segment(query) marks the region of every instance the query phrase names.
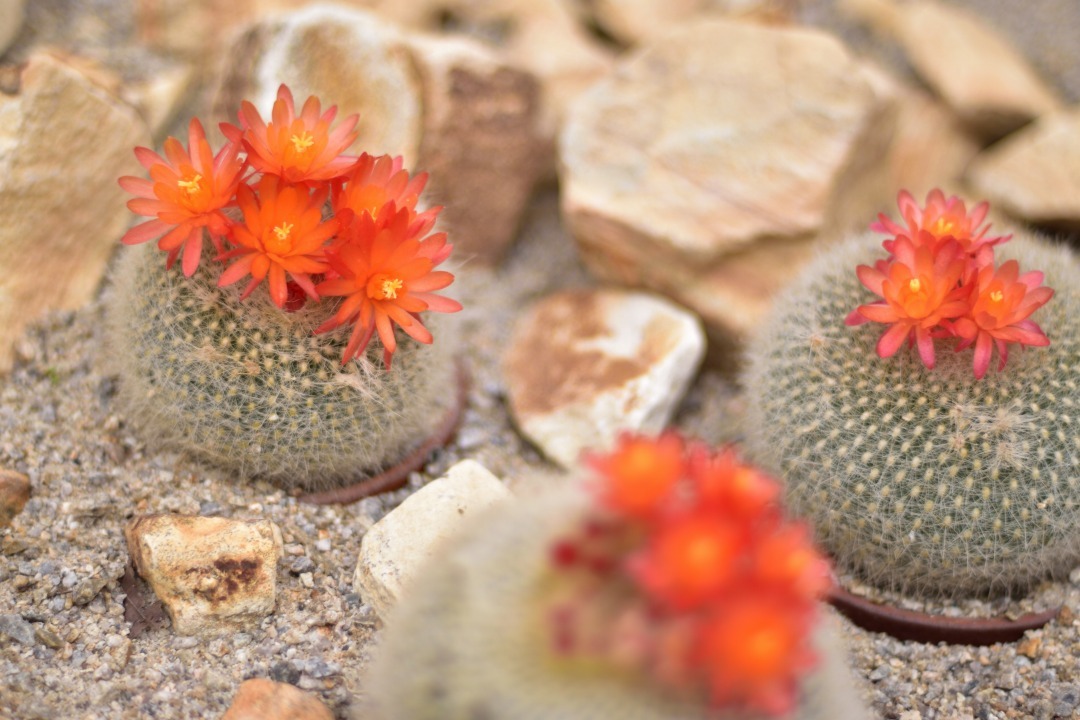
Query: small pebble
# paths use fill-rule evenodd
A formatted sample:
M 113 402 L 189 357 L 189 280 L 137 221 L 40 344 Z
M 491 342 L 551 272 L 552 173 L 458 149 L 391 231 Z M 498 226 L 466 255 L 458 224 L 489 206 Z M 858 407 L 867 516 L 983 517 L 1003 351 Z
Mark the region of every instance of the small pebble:
M 4 635 L 21 644 L 28 647 L 32 647 L 35 643 L 35 634 L 34 627 L 19 615 L 11 614 L 0 615 L 0 635 Z

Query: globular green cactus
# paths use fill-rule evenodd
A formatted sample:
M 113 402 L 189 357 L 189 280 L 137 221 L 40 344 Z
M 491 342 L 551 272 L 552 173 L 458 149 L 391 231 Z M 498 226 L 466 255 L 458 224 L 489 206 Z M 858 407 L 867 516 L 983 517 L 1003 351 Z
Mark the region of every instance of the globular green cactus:
M 383 366 L 383 349 L 376 337 L 356 359 L 340 364 L 350 327 L 316 335 L 312 332 L 332 314 L 340 302 L 309 303 L 291 314 L 273 305 L 267 293 L 255 293 L 241 302 L 237 286 L 218 288 L 216 267 L 205 261 L 191 278 L 182 277 L 179 266 L 167 271 L 160 252 L 146 245 L 126 250 L 118 266 L 109 305 L 110 369 L 121 377 L 118 398 L 125 420 L 154 445 L 179 451 L 242 476 L 265 478 L 283 486 L 316 490 L 356 480 L 395 463 L 430 436 L 452 409 L 457 393 L 457 377 L 448 333 L 433 345 L 422 345 L 406 337 L 400 340 L 391 371 Z
M 1001 260 L 1016 259 L 1025 270 L 1041 270 L 1057 295 L 1032 317 L 1051 339 L 1051 346 L 1015 349 L 1004 369 L 977 380 L 972 372 L 972 350 L 952 351 L 953 340 L 939 341 L 936 369 L 925 368 L 912 348 L 903 348 L 893 357 L 881 358 L 874 352 L 881 326 L 845 327 L 845 315 L 873 299 L 856 278 L 855 267 L 882 259 L 881 238 L 869 235 L 848 240 L 824 252 L 775 302 L 772 315 L 750 345 L 744 382 L 749 399 L 747 454 L 785 481 L 788 509 L 811 523 L 817 540 L 839 565 L 875 585 L 921 595 L 981 595 L 1028 587 L 1048 577 L 1059 577 L 1080 563 L 1080 266 L 1071 252 L 1022 233 L 996 249 Z
M 551 547 L 571 530 L 587 504 L 579 491 L 565 486 L 491 510 L 434 556 L 411 584 L 401 602 L 390 615 L 362 687 L 367 697 L 360 716 L 385 720 L 609 720 L 703 720 L 721 717 L 731 720 L 750 720 L 769 716 L 712 708 L 699 696 L 687 696 L 659 687 L 651 677 L 592 658 L 569 657 L 553 653 L 545 603 L 557 581 L 551 573 Z M 867 717 L 845 664 L 844 652 L 829 622 L 819 623 L 813 643 L 821 661 L 800 683 L 797 710 L 787 718 L 845 720 Z

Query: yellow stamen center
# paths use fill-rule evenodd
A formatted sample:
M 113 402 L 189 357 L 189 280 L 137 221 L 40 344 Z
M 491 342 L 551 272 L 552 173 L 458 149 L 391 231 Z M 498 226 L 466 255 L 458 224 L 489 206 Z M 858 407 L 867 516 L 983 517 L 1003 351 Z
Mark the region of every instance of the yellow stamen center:
M 997 303 L 1002 301 L 1003 297 L 1003 293 L 999 290 L 994 290 L 996 291 L 991 292 L 989 296 L 991 301 Z
M 395 279 L 387 279 L 382 282 L 381 290 L 384 298 L 397 299 L 397 291 L 403 287 L 403 283 L 402 280 L 394 278 Z
M 184 179 L 178 180 L 177 185 L 189 195 L 194 195 L 202 190 L 201 185 L 202 177 L 198 174 L 194 174 L 191 178 L 186 180 Z
M 909 290 L 912 292 L 919 292 L 921 289 L 921 281 L 917 278 L 912 278 L 909 282 Z
M 284 241 L 288 238 L 294 225 L 284 221 L 281 225 L 273 228 L 273 232 L 276 236 L 278 240 Z
M 303 153 L 313 146 L 314 142 L 314 138 L 304 130 L 300 135 L 292 135 L 290 139 L 294 147 L 295 152 L 299 153 Z
M 931 233 L 937 236 L 942 236 L 951 234 L 955 228 L 955 224 L 948 218 L 942 217 L 935 221 L 935 222 L 931 228 Z

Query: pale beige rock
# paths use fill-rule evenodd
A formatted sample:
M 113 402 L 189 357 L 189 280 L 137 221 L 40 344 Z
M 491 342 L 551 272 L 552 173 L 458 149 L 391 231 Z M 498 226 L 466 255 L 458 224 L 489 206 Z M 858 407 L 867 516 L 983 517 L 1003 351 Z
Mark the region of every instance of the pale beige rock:
M 630 56 L 609 79 L 599 83 L 576 103 L 560 139 L 563 213 L 589 269 L 601 279 L 661 291 L 701 314 L 713 335 L 738 336 L 759 322 L 769 295 L 795 272 L 815 235 L 863 226 L 875 216 L 866 209 L 884 207 L 894 196 L 879 162 L 892 138 L 890 103 L 871 89 L 857 62 L 833 38 L 811 30 L 775 28 L 724 20 L 703 20 L 680 27 Z
M 708 15 L 736 18 L 742 20 L 748 20 L 781 23 L 789 21 L 794 13 L 796 0 L 592 0 L 590 7 L 596 23 L 618 40 L 629 45 L 635 45 L 648 40 L 669 29 L 672 25 Z
M 584 450 L 611 448 L 622 431 L 659 432 L 667 425 L 703 359 L 705 340 L 700 321 L 690 313 L 661 298 L 643 293 L 612 290 L 563 291 L 542 299 L 519 319 L 504 360 L 511 414 L 522 432 L 553 460 L 565 467 L 575 466 Z
M 12 345 L 26 325 L 49 309 L 75 309 L 91 298 L 102 276 L 107 259 L 132 217 L 124 205 L 129 196 L 115 183 L 115 177 L 142 172 L 133 155 L 133 146 L 150 144 L 147 129 L 133 108 L 119 101 L 86 74 L 53 54 L 34 53 L 21 73 L 19 94 L 12 96 L 0 94 L 0 373 L 11 367 Z
M 539 88 L 533 76 L 507 66 L 474 42 L 411 36 L 408 42 L 422 80 L 423 131 L 417 167 L 431 174 L 427 194 L 445 208 L 441 216 L 452 236 L 458 257 L 476 257 L 489 262 L 499 260 L 515 236 L 523 212 L 535 184 L 550 163 L 550 145 L 541 133 Z
M 0 0 L 0 54 L 2 56 L 18 35 L 23 23 L 25 10 L 25 0 Z
M 442 544 L 483 511 L 510 498 L 510 492 L 500 481 L 480 464 L 472 460 L 464 460 L 451 467 L 446 475 L 422 487 L 368 530 L 362 540 L 353 582 L 354 588 L 379 616 L 383 616 L 394 605 L 410 580 L 427 559 L 434 555 Z
M 197 78 L 196 67 L 192 64 L 184 62 L 175 62 L 166 68 L 140 80 L 125 84 L 121 91 L 126 99 L 137 108 L 149 127 L 156 147 L 163 141 L 170 124 L 175 119 Z
M 544 103 L 543 127 L 549 136 L 554 136 L 569 104 L 586 88 L 611 70 L 612 53 L 587 34 L 564 0 L 415 0 L 411 2 L 396 0 L 369 0 L 369 6 L 380 14 L 410 27 L 433 31 L 446 30 L 468 34 L 497 48 L 506 60 L 535 74 L 542 82 Z
M 1002 35 L 972 12 L 931 0 L 898 3 L 893 0 L 844 0 L 844 7 L 893 37 L 899 42 L 915 70 L 966 123 L 990 137 L 999 137 L 1041 115 L 1060 108 L 1060 102 L 1056 95 L 1025 59 Z
M 16 515 L 20 514 L 30 498 L 31 486 L 29 478 L 24 474 L 11 470 L 0 469 L 0 528 L 9 526 Z
M 318 96 L 324 109 L 336 104 L 339 118 L 359 113 L 359 136 L 351 151 L 404 156 L 406 167 L 413 167 L 417 161 L 422 130 L 423 88 L 412 58 L 400 32 L 369 14 L 339 6 L 315 5 L 294 12 L 271 15 L 253 25 L 237 39 L 226 55 L 230 58 L 244 58 L 245 62 L 228 61 L 215 104 L 217 114 L 234 122 L 242 99 L 252 102 L 265 119 L 269 117 L 280 84 L 288 84 L 299 106 L 310 95 Z
M 982 152 L 969 167 L 967 179 L 974 190 L 1011 215 L 1031 222 L 1046 223 L 1080 224 L 1080 108 L 1046 116 Z
M 168 515 L 148 515 L 135 518 L 124 529 L 131 558 L 137 571 L 149 584 L 168 612 L 175 632 L 184 635 L 223 633 L 250 626 L 274 611 L 277 588 L 277 564 L 282 555 L 282 537 L 279 529 L 273 522 L 265 520 L 244 521 L 215 517 Z
M 222 113 L 235 111 L 242 99 L 251 99 L 267 118 L 280 81 L 289 85 L 299 104 L 310 94 L 318 95 L 325 106 L 337 104 L 340 116 L 360 114 L 360 135 L 352 151 L 404 155 L 406 168 L 430 173 L 426 199 L 446 207 L 441 217 L 455 244 L 457 256 L 496 262 L 512 240 L 532 187 L 547 166 L 549 146 L 540 126 L 540 89 L 532 75 L 510 67 L 476 42 L 407 34 L 369 13 L 324 5 L 272 17 L 251 28 L 238 42 L 232 54 L 252 58 L 252 67 L 237 66 L 224 80 L 217 105 Z
M 959 119 L 931 95 L 890 75 L 884 69 L 867 64 L 863 69 L 876 93 L 888 100 L 895 109 L 895 131 L 886 156 L 879 161 L 886 176 L 887 189 L 892 196 L 905 188 L 920 199 L 933 188 L 956 188 L 967 167 L 980 149 L 980 144 L 965 128 Z M 868 208 L 871 218 L 887 208 Z
M 262 678 L 253 678 L 241 683 L 233 702 L 220 720 L 333 720 L 333 715 L 323 702 L 313 695 L 306 693 L 293 685 Z

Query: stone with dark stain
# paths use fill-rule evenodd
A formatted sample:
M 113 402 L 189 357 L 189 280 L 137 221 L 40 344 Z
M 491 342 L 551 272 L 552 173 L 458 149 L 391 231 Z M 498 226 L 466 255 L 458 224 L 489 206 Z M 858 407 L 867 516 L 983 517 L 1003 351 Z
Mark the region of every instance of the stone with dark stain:
M 704 338 L 698 318 L 670 302 L 644 293 L 609 290 L 578 290 L 558 293 L 541 300 L 520 320 L 504 361 L 512 413 L 521 430 L 552 459 L 566 466 L 572 465 L 584 449 L 608 447 L 623 430 L 659 432 L 666 424 L 697 369 L 704 350 Z
M 271 521 L 247 521 L 213 517 L 169 515 L 150 515 L 134 519 L 124 531 L 136 570 L 146 580 L 165 606 L 176 631 L 181 634 L 213 634 L 236 629 L 255 622 L 273 611 L 276 597 L 276 565 L 282 554 L 281 532 Z

